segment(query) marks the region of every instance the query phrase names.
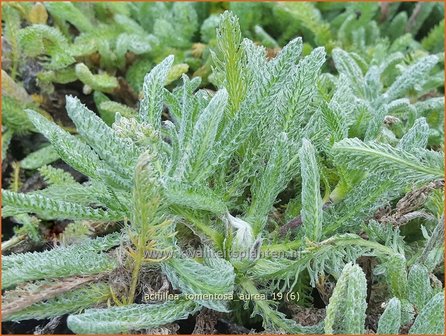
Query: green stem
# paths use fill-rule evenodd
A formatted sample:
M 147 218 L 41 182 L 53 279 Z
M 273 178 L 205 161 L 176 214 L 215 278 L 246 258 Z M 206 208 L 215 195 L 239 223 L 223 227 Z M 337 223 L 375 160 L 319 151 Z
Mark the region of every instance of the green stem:
M 397 253 L 388 247 L 373 241 L 363 239 L 357 236 L 346 234 L 347 235 L 335 236 L 327 239 L 319 243 L 316 243 L 312 246 L 307 247 L 303 252 L 308 251 L 313 251 L 330 245 L 343 246 L 352 245 L 356 245 L 365 247 L 369 247 L 388 255 L 392 255 Z M 262 246 L 262 252 L 284 252 L 298 249 L 304 245 L 303 240 L 296 240 L 287 243 L 266 245 Z
M 134 302 L 135 298 L 137 283 L 138 285 L 139 276 L 144 256 L 144 251 L 145 251 L 143 239 L 144 239 L 143 235 L 140 235 L 138 239 L 138 246 L 136 246 L 136 251 L 132 273 L 132 277 L 131 284 L 128 296 L 127 304 L 131 304 Z
M 293 250 L 295 250 L 299 248 L 303 245 L 303 241 L 301 240 L 294 240 L 296 241 L 292 241 L 285 243 L 280 243 L 276 244 L 264 245 L 262 247 L 262 251 L 265 252 L 283 252 Z
M 366 240 L 358 236 L 347 234 L 344 235 L 332 237 L 321 242 L 316 244 L 315 248 L 319 248 L 330 245 L 341 246 L 355 245 L 359 246 L 368 247 L 381 252 L 388 255 L 393 255 L 397 253 L 390 248 L 374 241 Z M 312 247 L 309 247 L 308 250 L 312 250 Z

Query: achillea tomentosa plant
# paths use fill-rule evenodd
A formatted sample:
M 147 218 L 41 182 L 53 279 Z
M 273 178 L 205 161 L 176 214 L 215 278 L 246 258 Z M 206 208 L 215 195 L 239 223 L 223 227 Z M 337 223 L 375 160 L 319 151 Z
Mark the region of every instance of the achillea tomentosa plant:
M 81 185 L 66 172 L 52 168 L 42 170 L 49 184 L 48 188 L 23 194 L 3 190 L 3 217 L 33 213 L 43 219 L 84 220 L 121 223 L 122 230 L 96 239 L 86 239 L 45 251 L 3 256 L 3 321 L 53 317 L 68 314 L 68 327 L 75 333 L 119 333 L 152 328 L 186 318 L 204 307 L 220 312 L 236 313 L 244 308 L 235 301 L 224 300 L 226 295 L 266 296 L 266 300 L 246 300 L 245 307 L 262 318 L 264 329 L 273 332 L 298 333 L 364 333 L 369 283 L 357 260 L 362 255 L 378 260 L 373 276 L 387 285 L 386 308 L 379 321 L 378 333 L 398 333 L 401 327 L 413 322 L 411 333 L 441 333 L 443 329 L 444 294 L 434 271 L 442 264 L 444 227 L 442 213 L 443 152 L 427 149 L 433 129 L 440 129 L 441 121 L 427 119 L 427 113 L 443 108 L 443 97 L 418 100 L 424 92 L 419 84 L 425 82 L 439 58 L 431 56 L 406 68 L 387 85 L 382 84 L 383 73 L 397 64 L 371 65 L 365 73 L 350 54 L 340 49 L 333 50 L 333 59 L 340 76 L 327 78 L 320 75 L 327 56 L 323 48 L 316 48 L 306 57 L 302 56 L 302 39 L 293 39 L 274 59 L 266 59 L 264 48 L 241 36 L 237 18 L 227 11 L 221 17 L 217 32 L 218 44 L 213 53 L 215 79 L 219 83 L 218 91 L 197 90 L 201 79 L 183 76 L 183 84 L 171 92 L 163 88 L 174 58 L 169 56 L 146 75 L 138 115 L 117 117 L 111 128 L 75 97 L 67 97 L 66 108 L 80 135 L 75 137 L 33 110 L 26 111 L 34 127 L 46 137 L 63 160 L 90 179 Z M 324 277 L 337 280 L 326 310 L 326 319 L 314 326 L 303 326 L 280 311 L 279 300 L 270 293 L 283 293 L 320 286 Z M 147 270 L 160 271 L 178 295 L 175 300 L 148 303 L 144 298 Z M 399 228 L 413 218 L 422 220 L 424 238 L 415 245 L 406 243 Z M 187 252 L 189 232 L 199 239 L 204 258 L 192 258 Z M 284 214 L 279 214 L 281 194 L 294 192 Z M 162 117 L 166 105 L 169 119 Z

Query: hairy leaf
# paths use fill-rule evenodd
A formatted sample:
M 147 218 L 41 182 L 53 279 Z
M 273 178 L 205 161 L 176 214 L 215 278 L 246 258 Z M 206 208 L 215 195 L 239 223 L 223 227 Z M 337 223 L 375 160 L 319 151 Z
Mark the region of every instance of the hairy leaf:
M 302 187 L 302 206 L 301 215 L 306 237 L 313 241 L 317 241 L 321 238 L 323 217 L 322 207 L 323 203 L 320 192 L 320 183 L 319 168 L 317 164 L 316 155 L 314 147 L 307 139 L 303 139 L 302 146 L 299 153 L 301 165 Z
M 215 255 L 210 257 L 210 262 L 206 265 L 201 264 L 190 258 L 173 258 L 167 261 L 163 266 L 163 270 L 174 288 L 179 289 L 185 294 L 196 295 L 195 301 L 200 304 L 211 309 L 223 312 L 228 312 L 227 303 L 223 297 L 219 298 L 218 295 L 222 296 L 226 294 L 232 294 L 234 287 L 234 282 L 235 274 L 231 264 Z M 210 299 L 201 299 L 200 295 L 204 297 L 205 294 L 210 294 Z M 212 295 L 216 296 L 214 299 Z
M 176 301 L 172 300 L 159 304 L 137 304 L 99 309 L 87 309 L 84 313 L 76 315 L 70 315 L 67 321 L 68 327 L 74 332 L 80 334 L 109 334 L 126 333 L 141 329 L 148 329 L 152 328 L 186 318 L 197 310 L 197 306 L 193 301 L 182 300 Z
M 328 334 L 338 333 L 351 334 L 359 334 L 364 332 L 366 303 L 367 289 L 367 282 L 364 274 L 359 265 L 347 264 L 344 268 L 340 277 L 337 282 L 334 290 L 326 310 L 325 325 L 325 332 Z

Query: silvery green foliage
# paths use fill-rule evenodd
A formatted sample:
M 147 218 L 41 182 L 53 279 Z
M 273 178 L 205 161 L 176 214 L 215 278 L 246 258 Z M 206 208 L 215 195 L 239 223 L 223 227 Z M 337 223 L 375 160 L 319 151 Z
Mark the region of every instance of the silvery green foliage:
M 310 244 L 305 248 L 299 250 L 301 253 L 299 258 L 294 260 L 286 259 L 276 259 L 272 260 L 264 259 L 260 259 L 250 270 L 251 275 L 263 283 L 269 284 L 270 288 L 276 290 L 283 291 L 289 288 L 293 288 L 298 281 L 302 272 L 308 271 L 310 278 L 310 284 L 315 287 L 320 275 L 332 274 L 337 279 L 341 274 L 346 261 L 353 263 L 362 255 L 370 255 L 372 254 L 380 256 L 393 255 L 394 251 L 391 249 L 379 244 L 369 242 L 354 234 L 338 234 L 316 244 Z M 305 242 L 301 242 L 302 247 Z
M 110 298 L 110 289 L 108 284 L 104 282 L 100 282 L 89 285 L 88 286 L 64 293 L 44 302 L 37 302 L 26 308 L 17 312 L 11 314 L 7 316 L 3 316 L 3 321 L 16 321 L 32 319 L 43 319 L 56 317 L 66 314 L 75 313 L 83 309 L 85 309 L 105 301 Z
M 359 265 L 347 264 L 344 268 L 337 282 L 329 303 L 326 310 L 325 325 L 325 333 L 330 334 L 336 333 L 351 334 L 359 334 L 364 332 L 365 317 L 365 313 L 367 306 L 366 300 L 367 292 L 367 282 L 364 274 Z
M 34 152 L 28 155 L 23 159 L 21 160 L 20 164 L 21 168 L 26 169 L 36 169 L 44 165 L 49 164 L 59 159 L 58 155 L 51 146 L 45 146 Z
M 139 119 L 148 123 L 157 130 L 159 130 L 161 125 L 161 115 L 163 106 L 162 105 L 164 93 L 163 88 L 167 78 L 168 73 L 173 63 L 173 56 L 169 56 L 161 63 L 154 67 L 150 73 L 148 73 L 144 79 L 143 90 L 144 97 L 140 104 L 139 115 Z
M 418 148 L 417 153 L 408 152 L 400 148 L 395 148 L 387 144 L 381 144 L 374 141 L 368 142 L 364 142 L 356 138 L 351 139 L 345 139 L 335 144 L 334 149 L 336 158 L 352 169 L 362 169 L 372 172 L 380 172 L 380 174 L 390 176 L 395 179 L 404 181 L 407 183 L 411 181 L 421 182 L 426 182 L 441 178 L 444 174 L 444 159 L 441 153 Z
M 444 334 L 444 293 L 440 292 L 433 297 L 425 306 L 421 311 L 417 317 L 409 332 L 411 334 Z
M 302 206 L 301 215 L 305 231 L 305 234 L 307 238 L 313 241 L 317 241 L 321 238 L 322 232 L 323 215 L 322 208 L 322 199 L 320 193 L 320 184 L 319 169 L 317 163 L 315 150 L 312 144 L 307 140 L 303 138 L 302 146 L 299 152 L 300 156 L 302 183 Z
M 36 213 L 42 218 L 65 219 L 85 219 L 100 220 L 104 221 L 109 220 L 119 220 L 124 214 L 111 210 L 96 209 L 89 207 L 80 205 L 76 203 L 64 201 L 38 194 L 20 194 L 4 190 L 2 192 L 3 205 L 5 204 L 3 212 L 2 211 L 3 216 L 10 216 L 25 213 Z M 14 204 L 14 206 L 8 206 L 7 204 Z
M 357 54 L 335 49 L 332 55 L 340 76 L 319 76 L 326 57 L 324 48 L 316 48 L 304 56 L 302 38 L 294 38 L 273 58 L 266 58 L 266 49 L 242 37 L 237 18 L 228 12 L 220 16 L 214 53 L 214 82 L 219 89 L 215 92 L 199 89 L 202 80 L 182 75 L 182 84 L 170 91 L 164 88 L 175 60 L 170 55 L 145 76 L 138 113 L 124 109 L 106 123 L 74 97 L 67 97 L 67 110 L 79 133 L 74 136 L 33 110 L 27 112 L 34 127 L 48 139 L 59 157 L 88 178 L 87 183 L 78 183 L 67 173 L 46 166 L 40 170 L 49 187 L 28 193 L 3 192 L 3 217 L 33 213 L 42 218 L 122 222 L 131 265 L 147 266 L 155 262 L 174 288 L 184 294 L 213 295 L 241 292 L 248 294 L 292 290 L 308 275 L 312 288 L 324 277 L 329 275 L 338 280 L 327 310 L 325 333 L 363 333 L 366 305 L 366 278 L 355 261 L 362 256 L 373 256 L 384 263 L 384 271 L 392 297 L 380 322 L 380 332 L 394 332 L 399 326 L 412 321 L 415 307 L 427 309 L 433 291 L 426 279 L 427 270 L 431 272 L 438 263 L 442 242 L 440 228 L 429 238 L 424 251 L 407 275 L 407 259 L 414 254 L 407 248 L 397 227 L 370 219 L 384 206 L 391 204 L 414 186 L 419 187 L 444 177 L 443 154 L 428 148 L 433 128 L 428 114 L 444 107 L 443 98 L 419 99 L 428 86 L 426 79 L 439 58 L 431 55 L 405 67 L 402 54 L 392 54 L 384 61 L 374 60 L 370 65 Z M 108 272 L 119 265 L 104 252 L 120 244 L 117 239 L 96 249 L 87 249 L 93 241 L 38 253 L 4 257 L 3 283 L 9 288 L 27 281 Z M 158 304 L 134 304 L 90 310 L 67 318 L 70 330 L 80 333 L 121 333 L 151 328 L 183 318 L 203 307 L 227 313 L 232 307 L 222 300 L 182 300 Z M 322 333 L 323 325 L 303 327 L 278 310 L 278 301 L 252 301 L 252 316 L 259 315 L 266 330 L 283 333 Z M 185 258 L 174 235 L 184 223 L 203 243 L 227 258 L 211 257 L 204 260 Z M 292 185 L 294 217 L 300 216 L 304 225 L 293 229 L 294 239 L 276 237 L 276 227 L 285 223 L 281 217 L 282 195 L 289 192 Z M 260 251 L 299 252 L 299 257 L 230 258 L 224 253 L 245 250 L 256 253 Z M 74 291 L 49 301 L 48 314 L 71 307 Z M 143 4 L 140 21 L 153 26 L 150 8 L 167 9 L 163 4 Z M 133 23 L 118 15 L 115 19 L 130 30 L 139 29 Z M 169 258 L 156 260 L 146 256 L 151 251 L 168 253 Z M 174 4 L 177 17 L 195 19 L 192 13 L 181 15 L 180 5 Z M 154 32 L 170 32 L 165 19 Z M 395 128 L 385 125 L 384 120 L 397 121 Z M 65 19 L 82 31 L 85 25 Z M 161 117 L 166 107 L 169 114 L 168 121 Z M 355 234 L 364 228 L 367 239 Z M 62 265 L 53 263 L 56 257 L 62 260 Z M 348 39 L 360 40 L 360 33 Z M 121 51 L 131 48 L 121 44 Z
M 356 107 L 350 115 L 352 125 L 356 124 L 362 128 L 365 136 L 365 140 L 374 140 L 381 137 L 394 136 L 393 132 L 383 127 L 385 116 L 393 116 L 403 119 L 407 119 L 406 126 L 411 127 L 417 117 L 423 116 L 423 112 L 417 109 L 417 105 L 410 102 L 405 96 L 409 94 L 420 96 L 430 89 L 423 88 L 424 83 L 429 80 L 429 73 L 440 60 L 436 55 L 429 55 L 418 60 L 406 68 L 393 78 L 391 83 L 387 88 L 382 78 L 388 73 L 395 73 L 394 68 L 403 61 L 400 53 L 391 54 L 385 61 L 377 65 L 370 64 L 366 73 L 359 65 L 367 63 L 355 54 L 346 52 L 337 48 L 333 51 L 333 58 L 336 67 L 341 76 L 339 80 L 346 81 L 356 101 Z M 349 98 L 352 103 L 353 98 Z
M 397 298 L 392 298 L 387 304 L 385 309 L 380 318 L 378 322 L 378 326 L 377 333 L 380 334 L 398 334 L 401 326 L 401 301 Z
M 420 117 L 422 118 L 417 119 L 414 124 L 408 131 L 400 140 L 397 147 L 407 151 L 415 151 L 419 148 L 425 148 L 428 142 L 429 129 L 429 125 L 427 123 L 425 117 Z
M 418 264 L 414 264 L 410 269 L 408 276 L 409 297 L 409 301 L 414 305 L 417 311 L 421 311 L 427 302 L 430 300 L 434 293 L 430 283 L 429 271 L 425 266 Z
M 390 257 L 386 264 L 385 263 L 387 274 L 387 281 L 391 291 L 393 295 L 401 300 L 403 299 L 407 299 L 409 291 L 408 285 L 406 264 L 406 260 L 404 256 L 400 254 L 396 254 Z
M 427 235 L 427 241 L 422 253 L 418 259 L 418 262 L 424 265 L 431 273 L 444 259 L 444 215 L 438 221 L 436 226 L 430 235 Z
M 88 309 L 83 313 L 76 315 L 70 315 L 67 321 L 68 327 L 74 332 L 80 334 L 107 334 L 128 333 L 133 330 L 146 329 L 152 328 L 186 318 L 197 310 L 197 306 L 193 301 L 182 300 L 176 301 L 172 300 L 159 304 L 135 304 L 124 306 L 113 307 L 105 309 Z
M 197 297 L 196 302 L 210 309 L 223 312 L 230 312 L 227 306 L 228 302 L 223 299 L 201 300 L 199 297 L 207 294 L 212 295 L 218 295 L 222 297 L 233 293 L 235 273 L 232 265 L 227 261 L 214 255 L 207 258 L 206 264 L 201 264 L 194 260 L 189 258 L 175 258 L 163 263 L 163 270 L 172 285 L 174 289 L 179 289 L 183 293 L 193 295 Z
M 77 275 L 91 275 L 109 271 L 116 267 L 116 261 L 104 252 L 120 244 L 120 235 L 116 233 L 104 237 L 86 241 L 81 244 L 55 248 L 51 250 L 40 252 L 16 254 L 2 257 L 2 288 L 9 288 L 24 282 L 33 280 L 59 278 L 67 277 Z
M 79 100 L 72 97 L 67 97 L 66 108 L 69 116 L 73 121 L 79 131 L 80 135 L 99 156 L 109 167 L 114 167 L 116 173 L 126 179 L 133 170 L 138 152 L 136 146 L 128 139 L 122 139 L 96 115 L 87 109 Z M 102 167 L 96 167 L 101 169 Z

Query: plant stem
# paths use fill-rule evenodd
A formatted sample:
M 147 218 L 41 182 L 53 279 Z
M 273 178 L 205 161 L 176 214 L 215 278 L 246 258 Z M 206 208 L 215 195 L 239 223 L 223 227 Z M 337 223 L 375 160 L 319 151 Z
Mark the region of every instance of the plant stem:
M 369 247 L 388 255 L 392 255 L 397 253 L 390 248 L 379 243 L 367 240 L 355 235 L 346 234 L 344 235 L 334 236 L 314 245 L 315 246 L 310 246 L 305 250 L 312 250 L 321 248 L 325 246 L 332 245 L 342 246 L 351 245 L 357 245 L 365 247 Z M 262 246 L 262 251 L 275 252 L 284 252 L 297 249 L 297 248 L 302 247 L 304 242 L 301 240 L 296 240 L 287 243 L 266 245 Z
M 136 251 L 134 259 L 134 263 L 132 273 L 132 277 L 131 284 L 128 296 L 127 304 L 131 304 L 133 303 L 135 299 L 136 289 L 138 283 L 140 270 L 141 270 L 142 263 L 144 256 L 144 250 L 145 252 L 143 241 L 143 235 L 138 236 L 138 246 L 136 246 Z

